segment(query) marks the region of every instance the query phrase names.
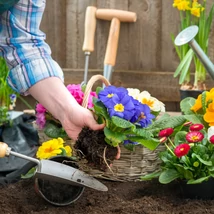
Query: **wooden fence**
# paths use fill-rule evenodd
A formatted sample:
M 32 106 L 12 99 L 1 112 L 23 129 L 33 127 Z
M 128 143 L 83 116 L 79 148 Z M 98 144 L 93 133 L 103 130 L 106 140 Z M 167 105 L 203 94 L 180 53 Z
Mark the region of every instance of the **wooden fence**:
M 137 13 L 137 21 L 134 23 L 121 23 L 118 51 L 116 64 L 113 75 L 112 83 L 116 83 L 120 82 L 124 87 L 137 87 L 141 89 L 147 90 L 154 96 L 166 103 L 168 110 L 178 110 L 179 90 L 178 79 L 173 78 L 173 73 L 178 65 L 179 61 L 172 42 L 170 34 L 178 35 L 180 22 L 178 10 L 172 7 L 173 0 L 47 0 L 46 10 L 43 18 L 41 28 L 46 34 L 48 43 L 52 50 L 52 56 L 60 65 L 64 69 L 66 83 L 82 83 L 84 70 L 85 58 L 82 48 L 84 36 L 84 25 L 85 13 L 87 6 L 95 6 L 98 8 L 111 8 L 131 11 Z M 89 76 L 99 73 L 102 74 L 103 70 L 103 63 L 109 30 L 110 25 L 110 21 L 97 20 L 95 40 L 95 51 L 91 53 L 89 67 Z M 214 63 L 214 30 L 212 30 L 209 48 L 209 56 Z M 207 0 L 207 5 L 209 9 L 214 0 Z M 208 86 L 212 86 L 212 79 L 209 77 L 207 82 Z

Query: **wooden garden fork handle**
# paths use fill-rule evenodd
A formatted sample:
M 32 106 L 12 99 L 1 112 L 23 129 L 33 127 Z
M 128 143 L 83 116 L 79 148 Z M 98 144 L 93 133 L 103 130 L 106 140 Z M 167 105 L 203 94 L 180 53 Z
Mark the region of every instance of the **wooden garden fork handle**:
M 2 142 L 0 142 L 0 158 L 3 158 L 7 156 L 12 155 L 26 160 L 37 163 L 39 165 L 40 165 L 40 161 L 38 159 L 27 156 L 13 151 L 12 150 L 6 143 Z

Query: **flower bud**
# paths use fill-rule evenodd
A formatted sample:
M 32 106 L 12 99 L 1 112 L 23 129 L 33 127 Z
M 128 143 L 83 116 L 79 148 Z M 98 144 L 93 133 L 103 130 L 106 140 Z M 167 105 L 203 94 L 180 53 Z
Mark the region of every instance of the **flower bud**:
M 161 130 L 159 133 L 159 137 L 167 137 L 171 135 L 173 133 L 174 129 L 172 128 L 168 128 Z
M 163 137 L 159 139 L 161 144 L 162 143 L 163 143 L 167 141 L 167 137 Z

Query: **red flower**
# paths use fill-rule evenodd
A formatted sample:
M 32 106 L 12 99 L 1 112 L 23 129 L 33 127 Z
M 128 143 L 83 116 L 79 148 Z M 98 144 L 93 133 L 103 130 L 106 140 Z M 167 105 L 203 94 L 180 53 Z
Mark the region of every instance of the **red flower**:
M 181 144 L 176 147 L 174 151 L 174 152 L 177 157 L 181 157 L 187 154 L 188 154 L 188 153 L 190 149 L 190 145 L 186 143 L 182 144 Z
M 209 140 L 213 145 L 214 143 L 214 135 L 212 135 Z
M 159 133 L 159 137 L 167 137 L 171 135 L 173 133 L 174 129 L 172 128 L 168 128 L 161 130 Z
M 204 128 L 203 124 L 194 124 L 190 126 L 190 131 L 199 131 L 203 129 Z
M 190 143 L 194 143 L 199 142 L 203 140 L 204 136 L 201 132 L 197 131 L 193 131 L 186 134 L 186 140 Z

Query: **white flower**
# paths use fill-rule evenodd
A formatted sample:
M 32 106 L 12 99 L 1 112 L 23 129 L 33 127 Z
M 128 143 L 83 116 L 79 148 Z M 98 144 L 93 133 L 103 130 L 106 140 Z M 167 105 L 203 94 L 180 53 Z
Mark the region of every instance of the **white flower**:
M 157 99 L 151 96 L 149 92 L 147 91 L 143 91 L 138 95 L 137 100 L 143 104 L 147 104 L 150 108 L 152 111 L 159 112 L 165 112 L 165 107 L 164 103 L 163 103 Z
M 137 99 L 138 95 L 140 94 L 140 90 L 138 89 L 131 88 L 127 88 L 129 96 L 131 96 L 135 99 Z
M 208 139 L 209 141 L 210 137 L 214 135 L 214 126 L 212 126 L 208 128 Z

